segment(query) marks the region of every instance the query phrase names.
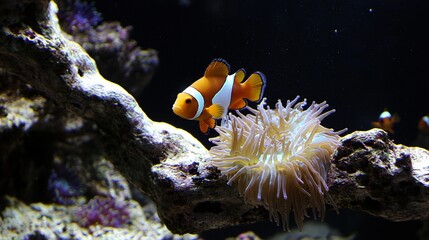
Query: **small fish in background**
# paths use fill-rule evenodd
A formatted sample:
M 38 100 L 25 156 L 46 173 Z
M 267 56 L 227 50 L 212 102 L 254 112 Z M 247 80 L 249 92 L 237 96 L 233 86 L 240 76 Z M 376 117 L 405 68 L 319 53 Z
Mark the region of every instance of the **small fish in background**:
M 244 82 L 245 73 L 244 69 L 240 69 L 233 74 L 229 75 L 230 66 L 224 59 L 218 58 L 212 61 L 206 69 L 204 76 L 196 81 L 182 92 L 178 94 L 172 108 L 175 114 L 183 118 L 190 120 L 198 120 L 200 129 L 203 133 L 207 133 L 209 128 L 215 128 L 215 119 L 220 119 L 226 116 L 229 109 L 236 110 L 244 108 L 247 104 L 246 99 L 255 102 L 260 101 L 262 97 L 266 82 L 264 74 L 258 71 L 250 75 L 250 77 Z
M 392 115 L 389 111 L 385 110 L 380 115 L 378 121 L 374 122 L 372 122 L 372 126 L 378 128 L 382 129 L 388 132 L 389 133 L 393 134 L 395 133 L 393 129 L 394 124 L 400 121 L 398 114 L 393 114 L 393 117 Z
M 413 143 L 414 146 L 416 146 L 424 148 L 429 150 L 429 115 L 425 115 L 419 120 L 418 125 L 419 132 L 416 139 Z
M 424 116 L 419 120 L 418 125 L 418 129 L 422 132 L 428 134 L 429 134 L 429 115 L 426 115 Z

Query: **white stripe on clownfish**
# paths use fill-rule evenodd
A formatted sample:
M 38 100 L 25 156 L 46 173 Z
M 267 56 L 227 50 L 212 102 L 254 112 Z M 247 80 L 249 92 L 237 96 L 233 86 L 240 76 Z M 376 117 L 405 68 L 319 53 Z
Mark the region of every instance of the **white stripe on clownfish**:
M 195 98 L 197 101 L 198 105 L 198 109 L 194 117 L 193 117 L 188 120 L 193 120 L 199 117 L 201 114 L 204 108 L 204 105 L 205 103 L 203 95 L 199 91 L 194 88 L 190 86 L 183 91 L 183 92 L 188 94 Z
M 220 105 L 223 109 L 224 110 L 222 116 L 223 119 L 227 114 L 231 101 L 233 86 L 236 73 L 227 76 L 225 81 L 223 85 L 219 91 L 215 94 L 212 100 L 212 104 L 216 104 Z

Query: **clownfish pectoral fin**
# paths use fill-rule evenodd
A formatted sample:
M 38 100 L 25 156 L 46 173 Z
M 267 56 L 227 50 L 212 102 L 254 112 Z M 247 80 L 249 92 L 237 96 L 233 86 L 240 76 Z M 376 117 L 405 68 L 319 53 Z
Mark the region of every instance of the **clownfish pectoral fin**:
M 234 82 L 239 83 L 241 83 L 243 80 L 245 76 L 245 74 L 246 74 L 244 69 L 242 68 L 240 69 L 235 73 Z
M 208 113 L 214 118 L 222 118 L 223 114 L 224 114 L 224 110 L 222 106 L 218 104 L 215 104 L 211 105 L 211 106 L 207 108 Z
M 258 71 L 258 72 L 253 73 L 243 84 L 246 92 L 245 97 L 248 100 L 256 102 L 261 100 L 263 95 L 264 90 L 266 83 L 266 79 L 264 74 Z
M 221 58 L 217 58 L 212 61 L 206 69 L 204 76 L 207 77 L 224 77 L 228 76 L 230 70 L 230 66 L 229 65 L 225 60 Z
M 233 103 L 229 106 L 229 109 L 236 110 L 238 110 L 244 108 L 247 104 L 247 102 L 246 101 L 242 99 L 239 99 Z

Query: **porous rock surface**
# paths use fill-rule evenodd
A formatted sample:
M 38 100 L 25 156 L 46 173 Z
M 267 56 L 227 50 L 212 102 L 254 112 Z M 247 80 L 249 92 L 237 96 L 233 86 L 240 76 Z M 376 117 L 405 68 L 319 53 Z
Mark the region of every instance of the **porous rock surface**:
M 80 226 L 74 221 L 71 212 L 75 211 L 76 206 L 65 206 L 53 204 L 49 204 L 35 203 L 28 205 L 12 197 L 7 197 L 8 206 L 3 212 L 0 218 L 0 238 L 3 239 L 107 239 L 145 239 L 149 240 L 156 239 L 180 239 L 187 240 L 196 239 L 196 236 L 189 235 L 183 236 L 174 236 L 159 219 L 156 215 L 152 216 L 136 202 L 131 200 L 128 204 L 131 216 L 131 220 L 127 227 L 119 228 L 97 225 L 91 226 L 87 229 Z
M 380 216 L 394 221 L 420 220 L 429 218 L 429 152 L 423 148 L 398 145 L 388 138 L 388 134 L 384 131 L 379 129 L 373 129 L 369 131 L 356 131 L 342 138 L 342 143 L 334 157 L 330 179 L 330 193 L 340 207 L 364 211 L 376 216 Z

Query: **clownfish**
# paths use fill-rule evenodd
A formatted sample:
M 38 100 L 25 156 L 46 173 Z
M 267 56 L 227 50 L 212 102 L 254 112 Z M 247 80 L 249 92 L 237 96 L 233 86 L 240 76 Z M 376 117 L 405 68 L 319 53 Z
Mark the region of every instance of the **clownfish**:
M 374 127 L 380 128 L 392 134 L 394 134 L 395 133 L 393 129 L 394 124 L 398 122 L 399 122 L 399 116 L 396 114 L 392 114 L 386 110 L 381 113 L 377 122 L 372 122 L 373 127 Z
M 422 132 L 428 134 L 429 132 L 429 115 L 425 115 L 427 116 L 423 116 L 419 121 L 418 125 L 418 129 Z
M 244 108 L 247 104 L 246 99 L 255 102 L 260 101 L 262 97 L 266 83 L 265 75 L 258 71 L 250 75 L 248 79 L 243 82 L 245 75 L 244 69 L 240 69 L 233 74 L 229 75 L 230 66 L 224 59 L 218 58 L 212 61 L 205 70 L 204 76 L 193 83 L 182 92 L 178 94 L 172 108 L 173 112 L 180 117 L 190 120 L 198 120 L 200 129 L 203 133 L 207 133 L 209 128 L 214 128 L 216 123 L 214 119 L 220 119 L 226 116 L 229 109 L 236 110 Z

